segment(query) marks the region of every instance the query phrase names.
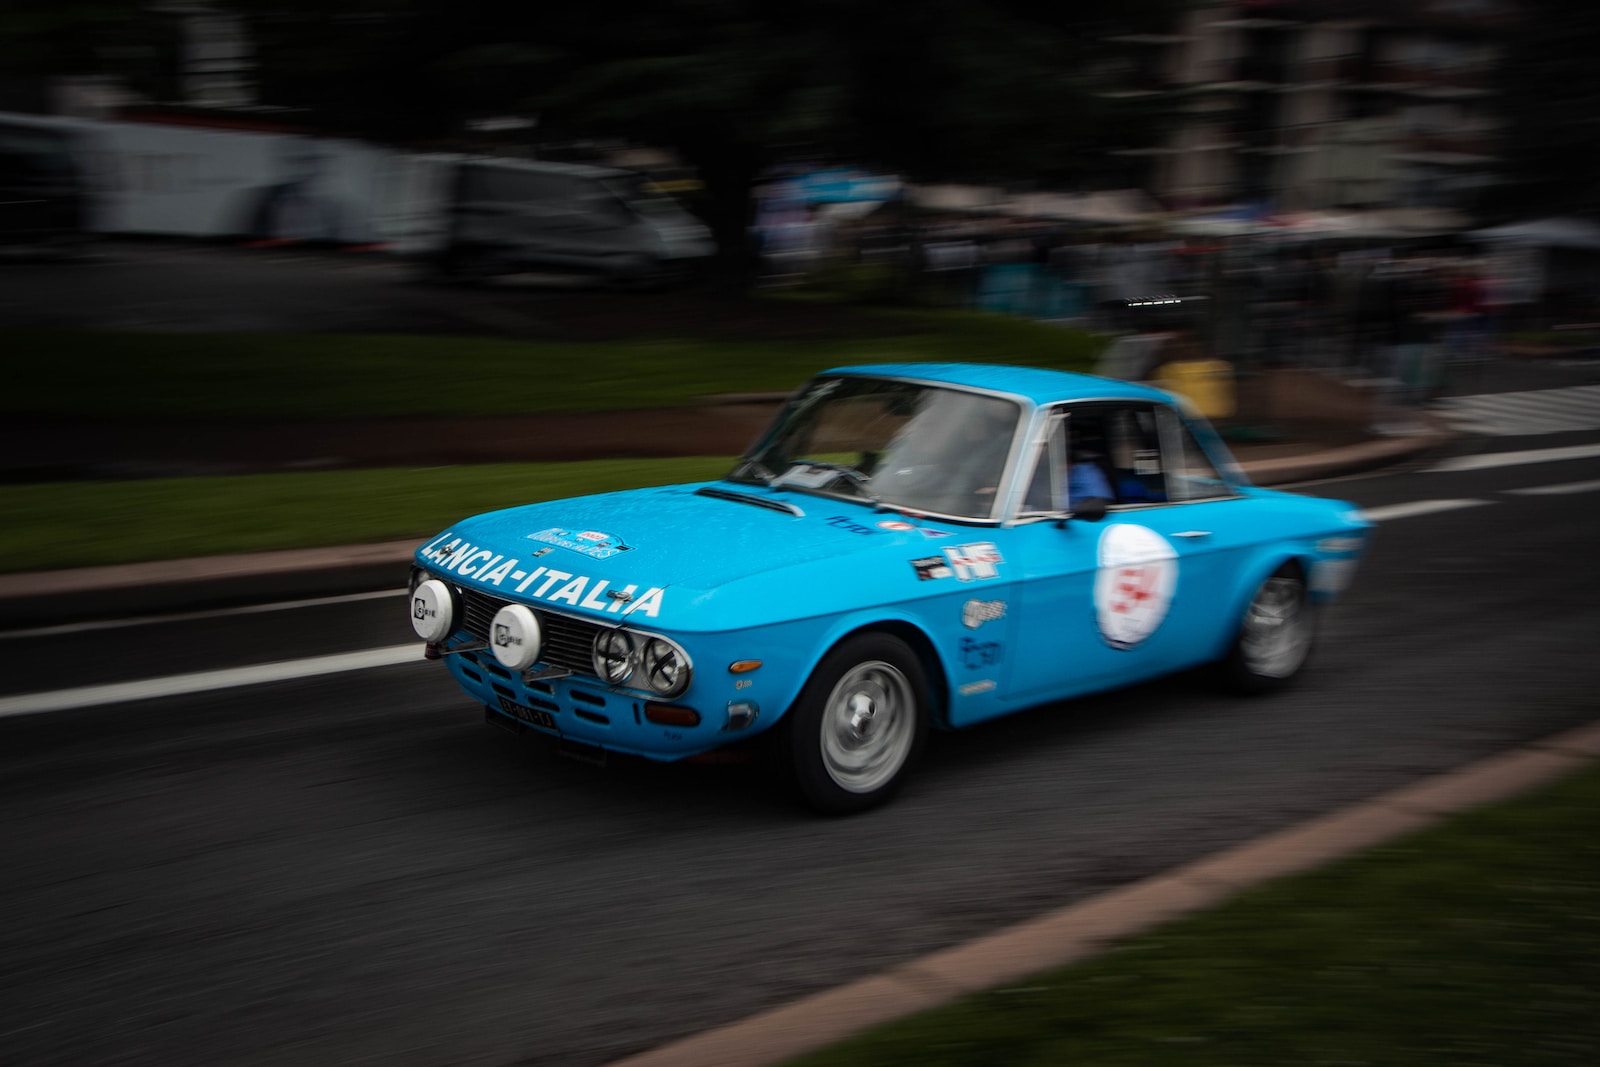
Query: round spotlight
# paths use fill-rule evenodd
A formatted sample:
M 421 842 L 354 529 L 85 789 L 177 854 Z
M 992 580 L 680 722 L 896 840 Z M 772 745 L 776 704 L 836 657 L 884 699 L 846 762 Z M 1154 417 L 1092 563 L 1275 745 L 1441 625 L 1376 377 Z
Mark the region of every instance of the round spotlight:
M 437 579 L 427 579 L 416 585 L 411 594 L 411 619 L 414 630 L 419 637 L 431 644 L 442 642 L 456 629 L 456 620 L 460 613 L 457 593 L 454 588 Z
M 623 685 L 632 674 L 636 665 L 636 654 L 632 640 L 626 632 L 614 629 L 601 631 L 595 638 L 593 646 L 593 664 L 596 675 L 608 684 Z
M 520 672 L 536 664 L 542 649 L 542 629 L 535 613 L 528 607 L 521 605 L 506 605 L 499 610 L 492 619 L 489 636 L 494 656 L 507 669 Z
M 689 687 L 691 670 L 687 655 L 673 643 L 662 638 L 653 637 L 646 641 L 641 656 L 641 667 L 645 675 L 645 684 L 653 691 L 663 696 L 671 697 L 680 694 Z

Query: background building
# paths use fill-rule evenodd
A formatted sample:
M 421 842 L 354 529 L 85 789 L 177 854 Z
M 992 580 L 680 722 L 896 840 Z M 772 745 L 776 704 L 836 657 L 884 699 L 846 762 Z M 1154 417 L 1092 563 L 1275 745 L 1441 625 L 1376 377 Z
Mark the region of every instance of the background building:
M 1163 94 L 1170 100 L 1173 131 L 1164 146 L 1138 152 L 1149 157 L 1148 180 L 1151 191 L 1173 208 L 1253 203 L 1274 211 L 1407 207 L 1468 209 L 1491 179 L 1500 129 L 1493 80 L 1511 7 L 1499 0 L 1215 0 L 1190 11 L 1173 34 L 1141 37 L 1148 59 L 1126 92 Z

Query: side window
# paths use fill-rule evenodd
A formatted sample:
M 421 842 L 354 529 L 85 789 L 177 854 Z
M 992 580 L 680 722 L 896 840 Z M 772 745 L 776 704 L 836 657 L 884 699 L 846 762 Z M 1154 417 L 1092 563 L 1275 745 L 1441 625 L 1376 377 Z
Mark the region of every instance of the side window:
M 1140 505 L 1165 502 L 1168 498 L 1162 461 L 1160 426 L 1150 405 L 1107 403 L 1092 403 L 1072 409 L 1068 425 L 1068 487 L 1069 503 L 1093 496 L 1106 498 L 1112 505 Z
M 1211 499 L 1233 495 L 1234 490 L 1221 475 L 1188 426 L 1175 411 L 1164 409 L 1160 412 L 1162 433 L 1165 440 L 1168 488 L 1172 499 L 1176 501 Z
M 1145 504 L 1166 502 L 1169 498 L 1168 479 L 1163 459 L 1160 426 L 1154 410 L 1146 405 L 1130 406 L 1111 409 L 1106 416 L 1106 434 L 1111 481 L 1116 493 L 1115 501 L 1122 504 Z

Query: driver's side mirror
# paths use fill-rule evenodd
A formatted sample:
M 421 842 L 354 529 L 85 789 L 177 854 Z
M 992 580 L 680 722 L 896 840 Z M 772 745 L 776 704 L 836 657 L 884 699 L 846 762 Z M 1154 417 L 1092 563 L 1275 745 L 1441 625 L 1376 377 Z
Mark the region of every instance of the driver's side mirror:
M 1071 518 L 1094 522 L 1102 520 L 1107 514 L 1111 502 L 1107 498 L 1096 496 L 1090 496 L 1084 498 L 1073 505 L 1070 515 Z

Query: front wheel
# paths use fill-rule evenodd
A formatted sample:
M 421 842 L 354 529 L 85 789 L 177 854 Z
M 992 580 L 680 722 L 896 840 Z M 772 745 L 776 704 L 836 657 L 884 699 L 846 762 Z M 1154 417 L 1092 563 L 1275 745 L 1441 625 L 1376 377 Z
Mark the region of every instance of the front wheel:
M 1309 657 L 1315 635 L 1315 617 L 1302 571 L 1297 564 L 1290 562 L 1282 565 L 1269 576 L 1256 591 L 1246 611 L 1234 643 L 1223 663 L 1227 680 L 1235 689 L 1248 693 L 1264 692 L 1284 685 L 1299 672 Z
M 926 731 L 927 685 L 920 662 L 906 643 L 889 634 L 867 633 L 846 640 L 824 657 L 787 717 L 781 750 L 801 794 L 810 807 L 830 815 L 863 811 L 885 801 L 898 789 L 921 749 Z

